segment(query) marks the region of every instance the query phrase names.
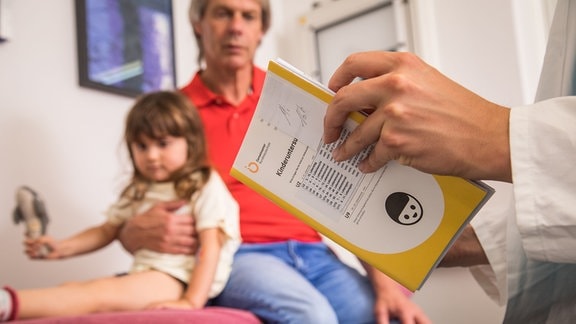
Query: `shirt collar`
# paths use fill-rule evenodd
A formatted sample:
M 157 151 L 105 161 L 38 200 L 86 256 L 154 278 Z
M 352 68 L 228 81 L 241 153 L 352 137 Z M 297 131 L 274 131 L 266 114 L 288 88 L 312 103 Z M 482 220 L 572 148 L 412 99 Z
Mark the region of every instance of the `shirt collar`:
M 201 71 L 197 71 L 190 83 L 182 88 L 181 91 L 191 99 L 197 107 L 202 107 L 210 105 L 216 101 L 225 101 L 223 97 L 213 92 L 205 85 L 200 76 Z M 260 97 L 265 77 L 265 72 L 254 65 L 253 69 L 252 86 L 252 92 L 248 94 L 247 98 L 255 98 L 256 100 Z

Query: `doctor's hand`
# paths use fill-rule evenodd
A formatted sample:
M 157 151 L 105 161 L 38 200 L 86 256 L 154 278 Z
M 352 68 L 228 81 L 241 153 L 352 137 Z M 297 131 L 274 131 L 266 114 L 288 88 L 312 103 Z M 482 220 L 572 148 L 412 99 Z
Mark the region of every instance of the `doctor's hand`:
M 123 246 L 128 252 L 133 253 L 138 250 L 144 248 L 158 252 L 177 254 L 192 254 L 196 252 L 198 243 L 195 226 L 194 219 L 186 215 L 177 215 L 174 212 L 184 205 L 185 201 L 174 201 L 158 203 L 149 210 L 142 214 L 137 215 L 128 220 L 123 226 L 120 232 L 119 239 Z
M 352 111 L 365 111 L 370 115 L 354 130 L 346 141 L 334 150 L 333 155 L 337 162 L 348 159 L 369 145 L 375 144 L 372 153 L 358 165 L 362 172 L 373 172 L 392 160 L 428 173 L 459 176 L 472 179 L 511 181 L 510 153 L 508 129 L 509 109 L 486 100 L 451 80 L 413 54 L 405 52 L 365 52 L 350 55 L 335 72 L 328 85 L 336 94 L 329 106 L 324 121 L 324 143 L 331 143 L 337 140 L 347 117 Z M 360 82 L 351 83 L 356 77 L 363 78 Z

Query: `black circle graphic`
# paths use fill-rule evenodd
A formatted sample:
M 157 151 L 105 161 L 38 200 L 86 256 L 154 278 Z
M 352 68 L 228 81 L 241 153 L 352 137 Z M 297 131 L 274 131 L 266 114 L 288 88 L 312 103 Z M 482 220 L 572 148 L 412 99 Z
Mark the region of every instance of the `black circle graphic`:
M 389 217 L 397 223 L 403 225 L 413 225 L 417 223 L 422 219 L 423 213 L 423 209 L 421 203 L 413 196 L 404 192 L 394 192 L 387 197 L 385 204 L 386 211 Z

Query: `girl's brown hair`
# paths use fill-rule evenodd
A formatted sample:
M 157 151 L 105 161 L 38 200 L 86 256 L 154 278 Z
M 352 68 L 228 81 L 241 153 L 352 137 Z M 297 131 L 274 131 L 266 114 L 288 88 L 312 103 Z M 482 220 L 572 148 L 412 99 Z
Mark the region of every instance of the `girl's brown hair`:
M 174 182 L 175 189 L 179 198 L 189 200 L 196 191 L 200 190 L 208 180 L 211 168 L 208 163 L 206 143 L 203 126 L 198 111 L 184 95 L 175 91 L 157 91 L 145 94 L 138 98 L 126 117 L 124 138 L 132 163 L 134 171 L 132 179 L 121 195 L 134 202 L 142 199 L 150 185 L 151 181 L 143 176 L 137 169 L 135 165 L 131 144 L 140 142 L 143 135 L 152 139 L 160 139 L 166 136 L 185 137 L 188 147 L 188 159 L 184 166 L 173 174 L 169 180 Z

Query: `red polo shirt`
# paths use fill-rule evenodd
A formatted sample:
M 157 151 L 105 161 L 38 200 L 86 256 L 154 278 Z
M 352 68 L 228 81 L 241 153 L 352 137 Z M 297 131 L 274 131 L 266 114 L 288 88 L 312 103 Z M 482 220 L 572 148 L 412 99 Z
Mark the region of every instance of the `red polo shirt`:
M 319 234 L 307 225 L 232 177 L 229 173 L 244 136 L 255 110 L 261 91 L 265 76 L 265 72 L 254 66 L 253 77 L 253 91 L 237 106 L 232 105 L 225 98 L 210 91 L 203 83 L 198 72 L 194 77 L 192 81 L 181 90 L 194 104 L 198 108 L 205 127 L 209 156 L 212 163 L 217 169 L 228 188 L 240 205 L 240 228 L 243 241 L 247 243 L 260 243 L 293 240 L 312 242 L 321 240 Z

